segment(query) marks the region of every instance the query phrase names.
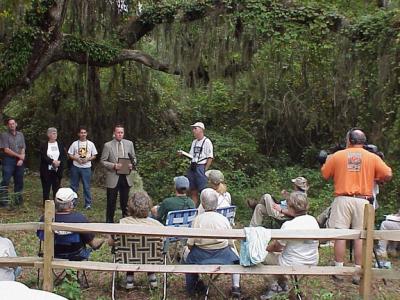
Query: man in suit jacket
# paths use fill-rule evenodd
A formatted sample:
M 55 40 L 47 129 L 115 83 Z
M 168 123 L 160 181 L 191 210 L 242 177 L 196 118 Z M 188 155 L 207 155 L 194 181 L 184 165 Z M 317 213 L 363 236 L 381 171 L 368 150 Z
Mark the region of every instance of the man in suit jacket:
M 118 158 L 130 158 L 132 163 L 129 164 L 129 168 L 132 169 L 136 159 L 134 148 L 132 141 L 123 139 L 124 135 L 124 128 L 121 124 L 114 127 L 114 139 L 104 144 L 104 145 L 101 157 L 101 162 L 106 170 L 106 180 L 105 185 L 107 189 L 107 200 L 106 223 L 114 223 L 114 215 L 116 206 L 116 202 L 118 191 L 120 195 L 120 205 L 123 217 L 127 217 L 127 205 L 130 187 L 134 184 L 128 175 L 120 175 L 116 172 L 121 169 L 122 164 L 118 162 Z

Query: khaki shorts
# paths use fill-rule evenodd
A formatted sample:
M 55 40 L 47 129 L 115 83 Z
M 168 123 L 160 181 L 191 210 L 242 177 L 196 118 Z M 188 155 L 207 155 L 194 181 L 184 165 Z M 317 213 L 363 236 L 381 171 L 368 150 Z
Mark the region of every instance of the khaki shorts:
M 351 228 L 352 229 L 362 230 L 363 226 L 364 210 L 365 204 L 369 204 L 368 200 L 353 197 L 343 196 L 336 196 L 332 204 L 331 213 L 328 221 L 327 228 L 347 229 Z

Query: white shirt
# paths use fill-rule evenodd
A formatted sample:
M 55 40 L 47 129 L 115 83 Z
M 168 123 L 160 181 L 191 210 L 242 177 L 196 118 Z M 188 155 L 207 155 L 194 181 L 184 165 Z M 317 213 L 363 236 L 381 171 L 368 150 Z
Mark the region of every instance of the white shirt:
M 2 281 L 0 284 L 0 300 L 22 300 L 20 299 L 27 300 L 67 300 L 67 298 L 48 292 L 40 290 L 32 289 L 29 288 L 25 285 L 19 282 L 11 281 Z
M 58 144 L 57 142 L 53 142 L 53 143 L 48 142 L 47 155 L 47 156 L 53 160 L 58 160 L 60 155 L 60 149 L 58 148 Z M 51 169 L 51 166 L 49 166 L 49 169 Z
M 218 194 L 218 204 L 217 209 L 231 206 L 231 196 L 229 192 L 224 192 L 226 193 Z M 201 203 L 198 208 L 198 214 L 201 214 L 205 212 L 204 208 L 203 207 Z
M 9 239 L 1 237 L 0 238 L 0 257 L 17 257 L 14 247 L 12 243 Z M 9 267 L 1 267 L 0 270 L 0 281 L 13 281 L 15 280 L 14 269 Z
M 302 265 L 317 265 L 319 260 L 318 245 L 318 241 L 312 240 L 289 240 L 285 241 L 279 241 L 281 245 L 285 245 L 281 255 L 279 257 L 279 264 L 283 266 Z M 319 229 L 319 225 L 314 217 L 309 215 L 303 215 L 294 218 L 293 220 L 287 221 L 282 225 L 281 229 L 288 230 L 306 230 Z
M 68 151 L 68 154 L 72 156 L 78 155 L 83 158 L 89 158 L 98 154 L 97 150 L 93 142 L 89 141 L 90 140 L 83 141 L 77 140 L 72 143 Z M 73 165 L 80 168 L 90 168 L 92 165 L 91 161 L 89 161 L 84 164 L 80 164 L 76 161 L 74 159 L 73 164 Z
M 201 140 L 194 139 L 192 143 L 189 154 L 193 157 L 192 162 L 196 162 L 198 164 L 206 164 L 208 158 L 213 158 L 213 145 L 210 139 L 204 136 Z M 201 148 L 203 144 L 203 148 L 201 149 Z M 202 149 L 201 153 L 200 152 Z

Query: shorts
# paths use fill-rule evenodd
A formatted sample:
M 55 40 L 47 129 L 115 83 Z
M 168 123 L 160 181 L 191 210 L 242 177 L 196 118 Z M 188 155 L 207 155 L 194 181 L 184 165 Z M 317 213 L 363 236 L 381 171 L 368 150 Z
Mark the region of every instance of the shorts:
M 190 187 L 191 190 L 197 190 L 200 192 L 207 187 L 208 180 L 205 174 L 205 164 L 199 164 L 198 166 L 197 164 L 195 171 L 194 171 L 190 169 L 187 171 L 187 178 L 189 179 Z
M 336 196 L 332 204 L 331 213 L 328 221 L 327 228 L 348 229 L 353 229 L 362 230 L 363 226 L 364 212 L 365 204 L 369 204 L 369 201 L 364 199 L 354 197 L 344 196 Z

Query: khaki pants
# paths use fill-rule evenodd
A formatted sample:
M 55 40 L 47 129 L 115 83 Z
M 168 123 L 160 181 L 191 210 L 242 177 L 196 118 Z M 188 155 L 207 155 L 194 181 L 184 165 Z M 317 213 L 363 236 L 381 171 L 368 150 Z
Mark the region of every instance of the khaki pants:
M 267 290 L 272 284 L 273 282 L 277 281 L 278 283 L 282 283 L 288 280 L 286 276 L 284 275 L 265 275 L 264 278 L 266 285 Z M 279 265 L 279 255 L 280 257 L 281 253 L 268 252 L 268 253 L 263 263 L 265 265 Z
M 273 204 L 275 203 L 270 194 L 265 194 L 260 198 L 260 203 L 256 205 L 250 224 L 250 226 L 256 227 L 257 226 L 261 226 L 263 222 L 263 220 L 265 216 L 269 216 L 276 219 L 283 220 L 287 219 L 285 215 L 274 209 L 273 208 Z
M 400 247 L 400 242 L 391 242 L 387 240 L 379 240 L 378 246 L 376 250 L 377 250 L 377 254 L 380 256 L 386 257 L 387 255 L 387 250 L 392 251 L 396 251 L 398 247 L 399 249 Z M 391 220 L 386 220 L 381 223 L 380 230 L 400 230 L 400 222 L 390 221 Z

